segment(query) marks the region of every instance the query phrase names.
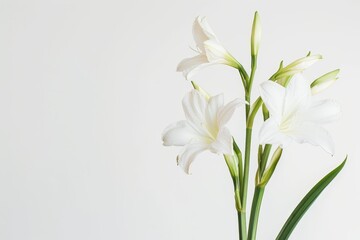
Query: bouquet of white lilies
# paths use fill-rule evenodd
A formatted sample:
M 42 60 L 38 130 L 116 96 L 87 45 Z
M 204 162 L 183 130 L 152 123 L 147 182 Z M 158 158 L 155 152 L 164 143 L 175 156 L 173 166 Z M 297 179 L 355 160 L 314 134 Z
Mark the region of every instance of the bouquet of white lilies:
M 339 70 L 335 70 L 325 74 L 313 81 L 308 81 L 301 73 L 315 63 L 322 59 L 321 55 L 314 55 L 310 53 L 306 56 L 298 59 L 286 66 L 281 62 L 278 70 L 266 81 L 259 85 L 260 95 L 254 102 L 251 98 L 252 87 L 257 67 L 257 60 L 261 33 L 261 29 L 259 16 L 257 11 L 254 16 L 251 38 L 251 68 L 249 74 L 244 68 L 229 52 L 220 42 L 208 24 L 205 17 L 197 17 L 193 25 L 193 34 L 198 55 L 185 59 L 179 63 L 177 70 L 183 73 L 186 79 L 191 80 L 194 74 L 201 69 L 212 64 L 225 64 L 238 70 L 244 89 L 245 100 L 237 99 L 225 104 L 223 94 L 212 96 L 194 82 L 191 81 L 193 89 L 184 96 L 182 103 L 186 120 L 179 121 L 167 127 L 164 131 L 162 137 L 164 146 L 184 146 L 177 158 L 177 163 L 188 174 L 192 162 L 201 152 L 206 151 L 222 155 L 228 167 L 234 186 L 236 211 L 238 215 L 239 239 L 246 240 L 252 240 L 256 239 L 257 226 L 264 189 L 271 178 L 281 157 L 283 149 L 293 142 L 302 143 L 309 143 L 315 146 L 319 146 L 333 156 L 335 150 L 334 143 L 329 133 L 323 126 L 339 118 L 340 108 L 336 102 L 327 99 L 319 100 L 313 96 L 329 86 L 336 81 Z M 288 238 L 300 219 L 326 186 L 332 181 L 341 170 L 345 163 L 346 158 L 340 165 L 324 177 L 311 189 L 294 210 L 280 231 L 276 239 L 283 240 Z M 245 140 L 245 146 L 241 147 L 237 144 L 232 134 L 226 126 L 236 109 L 243 105 L 245 109 L 246 128 L 244 132 Z M 261 107 L 264 121 L 259 131 L 258 155 L 255 162 L 251 157 L 251 148 L 255 145 L 251 140 L 254 120 Z M 247 200 L 250 164 L 257 164 L 254 194 L 250 211 L 250 219 L 246 220 Z

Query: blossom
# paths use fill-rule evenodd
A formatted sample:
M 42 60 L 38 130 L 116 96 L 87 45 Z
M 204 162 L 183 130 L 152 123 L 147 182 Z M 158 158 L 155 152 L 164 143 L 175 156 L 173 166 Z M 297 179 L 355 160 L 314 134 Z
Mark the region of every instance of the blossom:
M 306 79 L 300 74 L 295 74 L 292 78 L 286 88 L 272 81 L 268 81 L 260 85 L 260 94 L 264 102 L 270 113 L 270 117 L 264 123 L 260 131 L 260 142 L 263 144 L 277 144 L 282 147 L 293 141 L 300 143 L 306 142 L 321 147 L 327 152 L 333 155 L 335 150 L 334 143 L 330 135 L 321 125 L 337 120 L 340 114 L 340 107 L 332 100 L 316 100 L 312 95 L 310 85 Z
M 239 63 L 223 46 L 218 39 L 209 25 L 205 17 L 198 16 L 195 20 L 193 24 L 193 35 L 196 45 L 196 50 L 195 50 L 198 54 L 196 56 L 182 60 L 177 67 L 177 71 L 182 72 L 186 79 L 190 79 L 194 74 L 198 70 L 210 65 L 215 64 L 223 64 L 231 66 L 235 68 L 239 68 Z
M 224 98 L 222 94 L 207 98 L 197 90 L 193 90 L 186 94 L 182 102 L 183 108 L 186 118 L 186 120 L 179 121 L 167 127 L 164 131 L 162 135 L 163 144 L 166 146 L 184 146 L 177 158 L 178 165 L 182 167 L 186 173 L 189 173 L 189 169 L 191 164 L 197 155 L 206 150 L 208 150 L 213 153 L 229 155 L 233 154 L 232 150 L 233 144 L 232 136 L 229 130 L 225 126 L 232 116 L 235 110 L 243 101 L 236 99 L 224 105 Z

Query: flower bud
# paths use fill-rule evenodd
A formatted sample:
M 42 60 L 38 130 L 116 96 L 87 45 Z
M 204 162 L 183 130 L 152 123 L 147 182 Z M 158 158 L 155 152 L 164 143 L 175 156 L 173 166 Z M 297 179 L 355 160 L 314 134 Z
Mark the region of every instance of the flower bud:
M 309 67 L 318 61 L 322 59 L 322 55 L 307 55 L 307 56 L 296 60 L 290 64 L 285 67 L 280 67 L 278 71 L 270 78 L 271 80 L 280 81 L 284 82 L 284 79 L 288 79 L 292 77 L 294 75 L 302 72 Z
M 239 173 L 237 165 L 238 165 L 237 162 L 236 157 L 234 155 L 224 154 L 225 161 L 227 165 L 229 170 L 232 177 L 234 178 L 239 176 Z
M 256 185 L 262 187 L 263 187 L 267 184 L 271 177 L 281 157 L 282 153 L 282 148 L 278 147 L 280 148 L 277 148 L 272 157 L 270 164 L 266 170 L 265 169 L 264 173 L 260 179 L 259 174 L 260 173 L 257 173 L 256 182 L 257 180 Z
M 255 12 L 252 28 L 251 43 L 251 54 L 253 57 L 258 55 L 258 51 L 260 43 L 261 37 L 261 25 L 259 16 L 258 12 Z
M 318 93 L 329 87 L 331 85 L 338 79 L 338 76 L 337 76 L 340 70 L 338 69 L 335 70 L 330 72 L 323 75 L 312 82 L 310 86 L 311 86 L 311 90 L 313 95 Z

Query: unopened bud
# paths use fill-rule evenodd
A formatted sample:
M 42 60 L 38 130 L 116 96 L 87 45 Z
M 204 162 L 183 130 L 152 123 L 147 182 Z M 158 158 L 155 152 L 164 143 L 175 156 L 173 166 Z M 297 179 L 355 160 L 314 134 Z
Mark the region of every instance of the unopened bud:
M 251 43 L 251 55 L 253 56 L 257 56 L 258 54 L 259 47 L 261 38 L 261 27 L 260 18 L 258 12 L 255 12 L 252 28 Z
M 318 61 L 322 59 L 322 55 L 309 55 L 307 56 L 296 60 L 290 64 L 284 67 L 281 66 L 279 69 L 270 79 L 275 81 L 286 82 L 286 79 L 289 79 L 294 75 L 302 72 Z
M 327 88 L 335 82 L 338 78 L 338 76 L 337 76 L 340 70 L 338 69 L 327 73 L 313 81 L 310 86 L 311 86 L 312 94 L 316 94 L 322 91 Z
M 261 179 L 258 175 L 257 179 L 257 183 L 256 181 L 257 186 L 261 186 L 262 187 L 266 185 L 270 179 L 273 174 L 280 159 L 282 154 L 282 148 L 278 147 L 280 148 L 277 148 L 272 157 L 270 164 L 266 170 L 265 169 L 263 176 L 262 174 Z

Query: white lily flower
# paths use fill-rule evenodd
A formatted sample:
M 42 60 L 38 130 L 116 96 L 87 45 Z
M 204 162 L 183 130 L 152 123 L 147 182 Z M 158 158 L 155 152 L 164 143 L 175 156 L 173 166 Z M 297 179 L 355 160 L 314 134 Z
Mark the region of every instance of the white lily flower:
M 315 100 L 312 95 L 310 85 L 306 79 L 300 74 L 295 74 L 286 88 L 272 81 L 268 81 L 260 85 L 260 93 L 263 100 L 270 113 L 270 117 L 263 125 L 260 131 L 260 140 L 261 144 L 276 144 L 282 147 L 293 141 L 300 143 L 306 142 L 321 147 L 327 152 L 333 155 L 335 150 L 334 143 L 330 135 L 321 125 L 331 122 L 339 118 L 340 112 L 340 106 L 331 100 Z
M 193 26 L 193 35 L 196 45 L 196 51 L 199 54 L 191 58 L 187 58 L 183 60 L 179 63 L 177 67 L 177 71 L 182 72 L 186 79 L 190 79 L 197 71 L 207 66 L 214 64 L 225 64 L 237 68 L 239 67 L 239 63 L 223 46 L 217 38 L 213 31 L 209 25 L 205 17 L 198 16 L 195 20 Z
M 206 150 L 219 154 L 232 155 L 233 143 L 232 136 L 229 130 L 225 126 L 232 116 L 236 108 L 243 102 L 239 99 L 236 99 L 225 105 L 224 102 L 223 94 L 221 94 L 211 97 L 207 100 L 207 98 L 197 90 L 193 90 L 186 94 L 182 102 L 186 120 L 177 122 L 167 127 L 164 131 L 162 135 L 163 144 L 166 146 L 185 146 L 177 158 L 178 165 L 182 167 L 186 173 L 189 173 L 189 169 L 191 164 L 197 155 Z

